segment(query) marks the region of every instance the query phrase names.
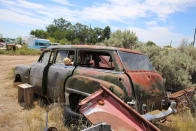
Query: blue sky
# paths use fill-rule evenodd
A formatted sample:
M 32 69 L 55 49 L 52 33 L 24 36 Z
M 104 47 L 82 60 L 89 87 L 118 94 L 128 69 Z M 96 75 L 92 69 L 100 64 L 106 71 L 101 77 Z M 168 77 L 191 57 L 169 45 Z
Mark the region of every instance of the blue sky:
M 180 45 L 182 38 L 190 42 L 194 39 L 193 38 L 194 28 L 196 28 L 196 0 L 98 0 L 100 1 L 92 0 L 0 0 L 0 34 L 3 34 L 4 37 L 10 37 L 14 38 L 20 36 L 27 36 L 31 30 L 36 29 L 44 29 L 48 24 L 52 23 L 53 19 L 62 17 L 69 21 L 73 23 L 79 22 L 83 24 L 90 25 L 94 27 L 98 26 L 103 28 L 108 25 L 111 27 L 112 31 L 119 29 L 124 30 L 130 30 L 136 33 L 140 41 L 145 42 L 149 40 L 156 42 L 160 46 L 168 45 L 172 40 L 172 45 L 176 47 Z

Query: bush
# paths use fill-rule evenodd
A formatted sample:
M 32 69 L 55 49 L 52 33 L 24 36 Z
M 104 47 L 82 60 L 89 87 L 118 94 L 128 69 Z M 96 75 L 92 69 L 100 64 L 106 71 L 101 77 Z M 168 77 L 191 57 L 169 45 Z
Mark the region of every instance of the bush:
M 185 47 L 178 49 L 173 49 L 169 50 L 167 49 L 163 49 L 159 47 L 155 46 L 147 46 L 143 44 L 136 48 L 135 50 L 137 50 L 144 53 L 149 56 L 150 60 L 157 71 L 162 75 L 166 82 L 165 81 L 166 87 L 169 91 L 170 90 L 176 91 L 181 89 L 193 86 L 196 82 L 195 80 L 196 68 L 195 53 L 194 53 L 196 50 L 194 47 Z
M 145 44 L 148 46 L 156 46 L 156 44 L 154 42 L 150 41 L 149 41 Z
M 5 54 L 5 50 L 0 49 L 0 54 Z
M 138 39 L 136 35 L 134 34 L 136 33 L 134 33 L 129 30 L 122 31 L 120 30 L 115 31 L 117 32 L 112 33 L 109 39 L 107 39 L 104 41 L 105 45 L 109 46 L 120 47 L 127 48 L 131 48 L 135 47 L 136 43 Z

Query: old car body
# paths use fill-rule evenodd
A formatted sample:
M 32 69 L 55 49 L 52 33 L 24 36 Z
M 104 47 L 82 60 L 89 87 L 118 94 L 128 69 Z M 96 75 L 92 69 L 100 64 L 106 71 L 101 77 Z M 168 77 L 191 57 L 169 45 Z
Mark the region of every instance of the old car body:
M 15 67 L 15 82 L 22 82 L 31 84 L 35 89 L 35 93 L 39 95 L 43 96 L 55 101 L 65 102 L 65 104 L 70 106 L 72 110 L 77 110 L 76 108 L 79 101 L 83 98 L 88 96 L 98 90 L 102 86 L 107 88 L 116 95 L 124 101 L 128 103 L 138 111 L 138 112 L 143 113 L 150 111 L 154 109 L 160 108 L 163 103 L 162 102 L 165 96 L 165 92 L 163 80 L 160 74 L 156 71 L 153 68 L 149 61 L 147 56 L 139 52 L 127 49 L 120 48 L 88 45 L 65 45 L 63 46 L 53 46 L 48 48 L 44 50 L 38 61 L 30 66 L 19 66 Z M 66 57 L 70 58 L 74 64 L 72 65 L 65 65 L 63 61 Z

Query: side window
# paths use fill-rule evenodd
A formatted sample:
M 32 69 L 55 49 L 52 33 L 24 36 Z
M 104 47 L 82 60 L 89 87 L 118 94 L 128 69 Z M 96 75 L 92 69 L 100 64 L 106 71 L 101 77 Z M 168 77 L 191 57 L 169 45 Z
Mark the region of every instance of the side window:
M 49 60 L 50 56 L 50 51 L 46 51 L 48 52 L 44 52 L 44 53 L 39 61 L 40 63 L 47 64 Z
M 92 52 L 84 51 L 80 51 L 79 54 L 78 62 L 80 66 L 92 68 L 104 69 L 113 70 L 114 68 L 114 64 L 112 60 L 112 58 L 108 53 L 100 52 Z
M 74 51 L 64 50 L 59 50 L 58 52 L 57 50 L 56 61 L 55 59 L 55 64 L 62 65 L 73 65 L 74 59 L 74 55 L 75 55 Z
M 99 58 L 100 58 L 99 67 L 102 68 L 106 68 L 113 69 L 114 68 L 114 64 L 110 55 L 100 55 Z

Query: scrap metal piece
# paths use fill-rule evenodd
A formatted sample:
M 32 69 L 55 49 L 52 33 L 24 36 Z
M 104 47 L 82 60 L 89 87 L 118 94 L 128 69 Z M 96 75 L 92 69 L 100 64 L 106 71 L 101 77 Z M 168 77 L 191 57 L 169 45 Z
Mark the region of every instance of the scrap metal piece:
M 111 125 L 112 130 L 117 131 L 130 131 L 134 130 L 139 131 L 159 131 L 159 129 L 149 121 L 147 120 L 125 103 L 113 93 L 108 89 L 104 87 L 101 87 L 101 89 L 84 99 L 79 103 L 80 111 L 92 124 L 96 124 L 98 123 L 105 122 L 110 125 Z
M 143 115 L 142 116 L 146 119 L 150 121 L 161 119 L 175 112 L 177 112 L 176 107 L 176 102 L 171 102 L 170 106 L 167 111 L 158 113 L 158 114 L 153 115 L 149 113 L 147 113 Z
M 186 109 L 187 107 L 190 108 L 192 107 L 193 101 L 193 99 L 192 101 L 194 95 L 196 91 L 196 88 L 194 87 L 190 88 L 187 88 L 174 93 L 169 95 L 169 97 L 168 95 L 169 99 L 175 101 L 177 104 L 177 109 L 178 111 L 182 111 Z

